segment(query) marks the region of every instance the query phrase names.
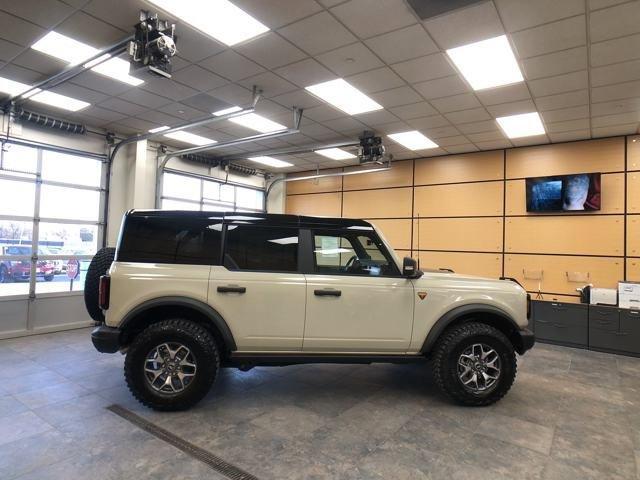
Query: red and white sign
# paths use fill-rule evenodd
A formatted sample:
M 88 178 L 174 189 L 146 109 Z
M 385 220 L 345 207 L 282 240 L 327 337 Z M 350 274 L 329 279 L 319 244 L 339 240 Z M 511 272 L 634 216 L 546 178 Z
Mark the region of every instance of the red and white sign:
M 68 278 L 72 280 L 78 277 L 78 276 L 80 272 L 80 264 L 78 260 L 76 260 L 72 259 L 68 261 L 67 266 L 67 270 L 66 270 Z

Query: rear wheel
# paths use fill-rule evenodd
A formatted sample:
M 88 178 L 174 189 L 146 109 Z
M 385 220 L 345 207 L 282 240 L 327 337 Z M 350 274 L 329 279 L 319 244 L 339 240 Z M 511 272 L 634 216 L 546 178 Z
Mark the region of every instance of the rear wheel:
M 445 332 L 437 344 L 434 353 L 434 374 L 439 388 L 452 399 L 461 404 L 475 406 L 489 405 L 498 401 L 508 392 L 515 379 L 517 364 L 513 346 L 504 334 L 490 325 L 472 322 L 455 327 Z
M 207 394 L 216 378 L 220 363 L 218 349 L 214 339 L 210 333 L 198 324 L 184 319 L 170 319 L 153 324 L 140 333 L 129 347 L 125 362 L 125 379 L 132 394 L 143 404 L 153 409 L 166 411 L 183 410 L 193 406 Z
M 114 260 L 115 254 L 115 248 L 109 247 L 105 247 L 97 252 L 91 261 L 87 271 L 85 279 L 84 296 L 86 309 L 92 319 L 99 322 L 104 322 L 105 319 L 103 311 L 99 308 L 99 281 L 101 276 L 106 274 Z

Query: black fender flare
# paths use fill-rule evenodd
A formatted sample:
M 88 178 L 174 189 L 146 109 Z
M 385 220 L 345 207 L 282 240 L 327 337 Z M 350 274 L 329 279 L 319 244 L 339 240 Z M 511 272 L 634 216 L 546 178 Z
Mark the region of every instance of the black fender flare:
M 433 348 L 438 339 L 445 330 L 457 320 L 463 316 L 476 313 L 484 314 L 488 314 L 499 317 L 504 321 L 508 322 L 515 331 L 519 331 L 520 328 L 512 317 L 502 309 L 494 306 L 485 304 L 474 303 L 472 304 L 467 304 L 456 307 L 448 311 L 437 320 L 430 330 L 426 338 L 420 351 L 423 354 L 429 353 Z
M 121 321 L 119 329 L 124 332 L 130 324 L 141 314 L 153 308 L 164 307 L 185 307 L 196 311 L 206 317 L 216 328 L 219 332 L 225 344 L 225 347 L 230 351 L 235 351 L 237 348 L 233 335 L 228 325 L 222 316 L 213 308 L 204 302 L 187 297 L 177 296 L 166 296 L 148 300 L 138 305 L 126 314 Z

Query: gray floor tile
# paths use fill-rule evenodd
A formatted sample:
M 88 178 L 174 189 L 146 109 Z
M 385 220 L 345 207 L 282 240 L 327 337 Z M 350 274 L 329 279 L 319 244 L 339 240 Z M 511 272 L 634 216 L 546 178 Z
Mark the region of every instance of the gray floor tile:
M 11 416 L 25 411 L 28 409 L 24 404 L 17 400 L 14 396 L 10 395 L 2 395 L 0 398 L 0 417 Z
M 488 414 L 479 426 L 475 433 L 506 442 L 520 447 L 524 447 L 545 455 L 549 455 L 551 448 L 554 432 L 554 428 L 550 428 L 545 426 L 516 418 L 495 414 Z
M 0 418 L 0 445 L 2 445 L 18 440 L 40 434 L 52 429 L 53 427 L 32 412 L 28 411 L 16 415 L 3 417 Z
M 34 409 L 53 404 L 70 400 L 71 399 L 81 397 L 89 393 L 87 390 L 76 384 L 71 382 L 65 382 L 48 387 L 15 394 L 15 397 L 21 402 L 31 409 Z

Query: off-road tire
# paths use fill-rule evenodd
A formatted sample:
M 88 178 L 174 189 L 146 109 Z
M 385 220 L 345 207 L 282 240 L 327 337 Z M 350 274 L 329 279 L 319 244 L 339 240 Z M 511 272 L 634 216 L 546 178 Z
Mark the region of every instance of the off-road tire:
M 441 391 L 457 403 L 468 406 L 485 406 L 493 404 L 502 398 L 510 389 L 515 379 L 517 367 L 517 362 L 513 346 L 506 336 L 494 327 L 483 323 L 469 322 L 445 331 L 435 346 L 433 358 L 433 369 L 436 382 Z M 458 376 L 458 359 L 460 355 L 468 346 L 481 342 L 493 348 L 499 355 L 501 366 L 500 378 L 494 388 L 487 392 L 473 393 L 465 388 Z
M 218 347 L 212 335 L 205 329 L 196 323 L 182 319 L 169 319 L 152 324 L 139 334 L 128 348 L 124 366 L 125 379 L 129 389 L 135 398 L 144 405 L 155 410 L 164 411 L 174 411 L 185 410 L 196 404 L 208 393 L 216 378 L 220 363 Z M 195 358 L 197 366 L 196 374 L 190 384 L 180 393 L 169 395 L 160 393 L 152 389 L 144 374 L 145 362 L 148 353 L 160 344 L 173 341 L 181 343 L 191 350 Z
M 88 313 L 91 318 L 98 322 L 105 322 L 104 314 L 99 305 L 99 281 L 101 276 L 105 275 L 113 262 L 115 257 L 115 248 L 109 247 L 105 247 L 98 251 L 92 259 L 88 268 L 85 279 L 84 295 L 85 305 Z

